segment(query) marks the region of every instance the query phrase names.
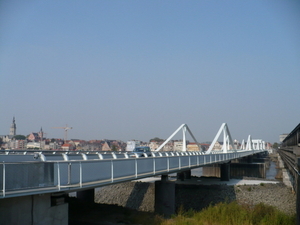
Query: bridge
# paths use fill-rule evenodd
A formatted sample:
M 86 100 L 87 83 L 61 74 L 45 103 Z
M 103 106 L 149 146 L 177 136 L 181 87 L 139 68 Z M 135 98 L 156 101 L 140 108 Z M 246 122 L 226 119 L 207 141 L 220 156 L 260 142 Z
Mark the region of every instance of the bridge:
M 174 207 L 162 207 L 169 204 L 173 200 L 169 193 L 174 193 L 174 187 L 167 179 L 167 175 L 173 173 L 183 173 L 199 167 L 215 164 L 221 164 L 221 179 L 229 180 L 229 164 L 231 160 L 252 156 L 266 151 L 264 142 L 259 139 L 253 140 L 249 134 L 246 145 L 244 140 L 239 150 L 233 141 L 227 124 L 223 123 L 220 128 L 207 151 L 198 151 L 188 152 L 184 143 L 181 151 L 173 152 L 163 152 L 162 149 L 177 133 L 182 132 L 182 139 L 185 144 L 187 131 L 201 150 L 200 145 L 187 125 L 183 124 L 157 149 L 149 156 L 145 154 L 141 157 L 132 157 L 126 152 L 88 152 L 18 151 L 2 151 L 0 157 L 1 164 L 0 171 L 0 218 L 7 218 L 7 224 L 21 220 L 16 217 L 9 218 L 5 215 L 17 210 L 28 217 L 25 221 L 49 224 L 67 224 L 67 204 L 64 204 L 64 193 L 77 192 L 78 198 L 93 199 L 95 188 L 112 184 L 161 175 L 162 181 L 157 184 L 155 193 L 158 197 L 156 198 L 159 211 L 166 213 L 174 213 Z M 223 137 L 223 145 L 221 151 L 214 151 L 213 147 L 220 137 Z M 23 205 L 27 207 L 23 210 L 19 209 Z
M 283 169 L 285 173 L 283 176 L 288 176 L 292 182 L 292 186 L 296 193 L 297 193 L 296 208 L 297 213 L 298 211 L 297 218 L 297 225 L 300 225 L 300 170 L 300 122 L 287 136 L 282 142 L 282 143 L 278 150 L 279 155 L 282 160 L 284 165 L 282 165 L 283 168 L 287 168 L 287 170 Z

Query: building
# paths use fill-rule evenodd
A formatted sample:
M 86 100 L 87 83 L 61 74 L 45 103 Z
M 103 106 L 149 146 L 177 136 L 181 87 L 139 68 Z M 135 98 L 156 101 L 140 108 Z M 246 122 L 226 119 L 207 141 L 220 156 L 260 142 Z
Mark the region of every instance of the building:
M 173 141 L 170 141 L 167 143 L 166 144 L 163 148 L 163 151 L 173 151 L 173 147 L 174 145 Z M 158 144 L 160 145 L 163 143 Z
M 173 150 L 176 151 L 182 151 L 183 149 L 183 141 L 174 141 L 174 145 Z M 185 144 L 186 146 L 186 143 Z
M 1 137 L 3 142 L 7 142 L 11 141 L 16 134 L 16 128 L 15 117 L 13 117 L 13 121 L 10 127 L 10 130 L 8 135 L 2 135 L 1 134 L 0 139 Z
M 70 144 L 64 143 L 66 144 L 64 144 L 61 146 L 62 150 L 67 151 L 72 150 L 72 145 Z
M 217 141 L 214 146 L 213 149 L 213 150 L 217 151 L 221 151 L 223 146 L 223 142 L 219 142 Z
M 282 143 L 282 141 L 290 134 L 281 134 L 279 137 L 279 142 Z
M 154 151 L 160 146 L 158 142 L 154 141 L 151 141 L 149 145 L 149 146 L 152 152 L 153 151 Z
M 26 148 L 27 142 L 26 140 L 12 140 L 10 141 L 5 143 L 2 147 L 6 149 L 20 149 L 18 150 L 24 149 Z
M 200 151 L 200 150 L 197 144 L 193 142 L 192 142 L 188 144 L 187 147 L 187 151 Z
M 11 127 L 10 126 L 10 131 L 9 135 L 14 136 L 16 135 L 16 128 L 15 117 L 13 117 L 13 121 Z
M 40 149 L 41 148 L 41 144 L 38 142 L 28 142 L 27 145 L 27 149 Z
M 33 133 L 29 134 L 30 135 L 26 138 L 30 141 L 33 142 L 39 141 L 39 134 L 37 133 L 31 132 Z
M 105 142 L 102 147 L 102 151 L 111 151 L 112 150 L 109 143 L 111 143 L 106 141 Z
M 27 138 L 27 140 L 35 142 L 40 141 L 42 141 L 44 138 L 43 139 L 44 133 L 42 129 L 42 127 L 39 132 L 35 133 L 36 132 L 32 132 Z
M 136 140 L 131 140 L 133 141 L 127 141 L 126 151 L 133 151 L 135 147 L 139 147 L 141 144 L 141 142 Z

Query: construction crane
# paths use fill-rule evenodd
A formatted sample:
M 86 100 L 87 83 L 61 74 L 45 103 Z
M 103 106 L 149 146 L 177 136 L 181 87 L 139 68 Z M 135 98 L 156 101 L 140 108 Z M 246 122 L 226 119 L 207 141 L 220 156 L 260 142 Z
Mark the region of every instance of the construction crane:
M 64 142 L 66 142 L 68 135 L 68 130 L 71 129 L 72 129 L 72 127 L 68 127 L 67 123 L 65 127 L 53 127 L 51 128 L 58 129 L 64 129 L 65 131 L 64 138 Z

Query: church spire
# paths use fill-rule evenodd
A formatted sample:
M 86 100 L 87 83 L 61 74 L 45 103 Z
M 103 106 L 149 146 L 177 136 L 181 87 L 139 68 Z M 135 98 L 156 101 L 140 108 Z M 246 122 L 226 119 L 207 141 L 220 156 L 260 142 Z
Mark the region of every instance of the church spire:
M 13 117 L 13 121 L 11 127 L 10 126 L 10 131 L 9 135 L 11 135 L 15 136 L 16 134 L 16 128 L 15 117 Z

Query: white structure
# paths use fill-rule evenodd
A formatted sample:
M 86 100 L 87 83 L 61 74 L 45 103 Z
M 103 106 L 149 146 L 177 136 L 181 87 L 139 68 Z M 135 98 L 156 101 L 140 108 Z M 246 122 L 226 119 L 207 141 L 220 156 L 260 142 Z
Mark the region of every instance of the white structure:
M 133 151 L 135 147 L 136 147 L 140 146 L 140 141 L 127 141 L 126 151 Z
M 212 151 L 222 132 L 223 132 L 223 145 L 221 150 L 225 153 L 227 153 L 227 151 L 234 148 L 235 146 L 231 136 L 230 132 L 226 123 L 223 123 L 220 128 L 218 132 L 210 146 L 206 153 L 206 154 L 210 154 Z
M 27 149 L 33 148 L 31 149 L 40 148 L 41 146 L 42 145 L 38 142 L 28 142 L 27 145 Z
M 199 144 L 189 128 L 186 124 L 182 124 L 169 138 L 167 138 L 165 142 L 158 148 L 154 151 L 159 151 L 164 148 L 165 145 L 180 131 L 182 131 L 183 136 L 182 141 L 181 147 L 182 145 L 182 147 L 180 151 L 185 152 L 186 152 L 186 134 L 187 130 L 189 134 L 190 134 L 194 141 L 197 146 L 198 144 L 198 148 L 201 149 L 201 145 Z M 174 145 L 174 149 L 173 149 L 175 152 L 175 142 Z M 184 142 L 185 144 L 183 144 Z
M 238 141 L 236 140 L 235 139 L 235 143 L 232 138 L 227 124 L 223 123 L 220 128 L 209 148 L 205 153 L 206 154 L 215 154 L 216 152 L 217 151 L 213 151 L 216 144 L 218 145 L 218 140 L 221 136 L 222 133 L 223 139 L 222 148 L 220 144 L 219 146 L 220 146 L 219 152 L 224 153 L 232 152 L 236 152 L 239 150 L 251 151 L 258 150 L 264 150 L 265 148 L 265 142 L 260 139 L 254 140 L 252 140 L 250 135 L 249 134 L 246 146 L 244 140 L 243 141 L 241 145 L 241 149 L 237 149 L 238 145 Z M 155 152 L 160 150 L 164 148 L 164 147 L 178 132 L 182 131 L 183 137 L 181 144 L 176 145 L 175 141 L 174 144 L 174 151 L 180 151 L 185 152 L 187 151 L 186 140 L 186 134 L 187 130 L 188 132 L 191 136 L 195 142 L 199 149 L 201 149 L 201 146 L 197 141 L 189 128 L 186 124 L 182 124 L 160 147 L 155 150 Z
M 282 134 L 279 136 L 279 140 L 281 144 L 282 142 L 288 135 L 289 134 Z

